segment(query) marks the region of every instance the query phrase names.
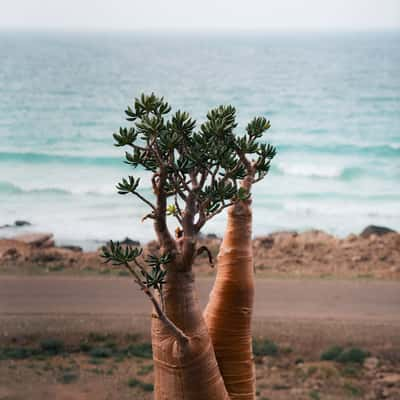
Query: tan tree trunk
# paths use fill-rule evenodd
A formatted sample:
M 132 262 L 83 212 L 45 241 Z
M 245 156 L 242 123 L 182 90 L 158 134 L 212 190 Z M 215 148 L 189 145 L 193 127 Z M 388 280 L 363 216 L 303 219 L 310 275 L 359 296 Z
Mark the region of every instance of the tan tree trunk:
M 201 312 L 194 284 L 194 277 L 192 272 L 181 272 L 169 271 L 167 275 L 167 281 L 163 288 L 163 294 L 165 306 L 165 311 L 169 319 L 177 325 L 189 339 L 186 343 L 175 337 L 164 323 L 153 312 L 152 325 L 152 339 L 155 374 L 155 400 L 230 400 L 222 378 L 215 356 L 209 333 Z
M 254 273 L 251 235 L 252 219 L 250 202 L 241 202 L 228 209 L 228 223 L 218 257 L 218 269 L 216 279 L 204 314 L 223 379 L 231 400 L 255 400 L 255 370 L 253 361 L 251 324 L 254 296 Z

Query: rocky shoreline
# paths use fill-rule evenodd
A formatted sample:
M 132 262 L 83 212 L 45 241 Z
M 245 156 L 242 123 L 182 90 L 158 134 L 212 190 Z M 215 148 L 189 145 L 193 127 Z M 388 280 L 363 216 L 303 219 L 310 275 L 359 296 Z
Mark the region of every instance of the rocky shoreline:
M 303 233 L 291 232 L 278 232 L 255 238 L 253 244 L 256 275 L 263 276 L 313 277 L 400 279 L 400 234 L 388 228 L 369 226 L 359 235 L 352 234 L 342 239 L 318 230 L 307 231 Z M 59 272 L 78 273 L 84 271 L 107 273 L 113 269 L 123 275 L 121 270 L 105 265 L 100 257 L 100 251 L 84 252 L 79 246 L 56 246 L 52 234 L 28 234 L 0 240 L 0 272 L 11 274 L 20 272 L 20 270 L 39 267 L 50 272 Z M 216 261 L 221 239 L 215 235 L 206 235 L 200 241 L 200 246 L 207 246 Z M 195 268 L 200 274 L 212 275 L 215 271 L 210 265 L 207 255 L 205 253 L 196 260 Z M 143 246 L 147 254 L 157 252 L 156 242 L 151 242 Z M 139 242 L 126 239 L 123 243 L 138 246 Z

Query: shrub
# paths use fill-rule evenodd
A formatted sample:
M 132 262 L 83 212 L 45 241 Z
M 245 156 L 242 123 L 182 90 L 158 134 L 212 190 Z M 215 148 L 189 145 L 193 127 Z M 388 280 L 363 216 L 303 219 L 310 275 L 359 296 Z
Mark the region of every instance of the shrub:
M 133 342 L 139 341 L 138 340 L 140 337 L 140 335 L 136 333 L 129 333 L 125 335 L 125 339 L 128 341 Z
M 137 373 L 139 376 L 146 375 L 152 371 L 153 371 L 153 365 L 149 364 L 151 365 L 144 365 L 139 369 Z
M 253 352 L 255 356 L 276 356 L 278 352 L 278 346 L 273 342 L 267 339 L 263 340 L 257 340 L 253 341 Z
M 85 341 L 81 341 L 79 345 L 79 350 L 82 352 L 90 352 L 88 351 L 92 350 L 93 346 L 89 343 Z
M 42 351 L 48 354 L 52 355 L 56 355 L 62 353 L 64 349 L 64 343 L 62 340 L 58 339 L 48 338 L 49 339 L 45 339 L 40 342 L 40 347 Z
M 103 364 L 103 360 L 100 358 L 90 358 L 88 362 L 93 365 L 99 365 Z
M 112 351 L 110 348 L 102 347 L 98 347 L 91 349 L 89 352 L 90 356 L 94 358 L 107 358 L 111 356 L 112 355 Z
M 114 351 L 115 350 L 117 349 L 117 343 L 113 340 L 108 340 L 104 343 L 104 347 L 108 348 Z
M 330 361 L 336 360 L 343 351 L 343 348 L 339 346 L 333 346 L 329 348 L 326 351 L 321 354 L 321 360 Z
M 359 348 L 351 348 L 345 351 L 344 351 L 337 357 L 337 361 L 343 363 L 357 363 L 361 364 L 364 362 L 365 358 L 369 356 L 369 353 Z
M 309 396 L 311 400 L 319 400 L 321 399 L 318 391 L 314 390 L 312 390 L 309 392 Z
M 60 376 L 59 381 L 60 382 L 64 384 L 69 384 L 74 382 L 78 380 L 79 379 L 79 375 L 75 373 L 71 372 L 66 372 Z
M 351 396 L 358 397 L 362 395 L 363 394 L 363 390 L 359 387 L 355 386 L 350 383 L 345 383 L 343 387 L 346 392 Z
M 28 348 L 20 347 L 17 347 L 13 348 L 5 348 L 1 350 L 0 351 L 0 360 L 3 359 L 19 359 L 19 360 L 28 358 L 32 356 L 35 352 L 34 350 Z
M 144 342 L 145 343 L 141 343 L 129 345 L 127 349 L 126 349 L 128 354 L 132 356 L 134 356 L 142 358 L 152 358 L 152 348 L 150 343 Z
M 154 390 L 154 388 L 153 384 L 143 382 L 135 378 L 131 378 L 130 380 L 129 378 L 128 385 L 130 387 L 138 387 L 147 392 L 150 392 Z
M 365 358 L 369 356 L 369 352 L 363 350 L 359 348 L 354 347 L 346 350 L 339 346 L 333 346 L 321 354 L 321 360 L 337 361 L 343 363 L 357 363 L 361 364 L 364 362 Z
M 118 353 L 114 355 L 114 361 L 120 363 L 118 362 L 122 362 L 126 359 L 125 358 L 124 354 Z

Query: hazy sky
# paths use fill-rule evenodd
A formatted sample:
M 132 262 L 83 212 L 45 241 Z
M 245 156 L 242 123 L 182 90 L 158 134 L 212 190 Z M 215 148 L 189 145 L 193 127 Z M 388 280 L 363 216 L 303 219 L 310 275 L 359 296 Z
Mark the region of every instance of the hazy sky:
M 0 0 L 0 28 L 32 28 L 45 29 L 52 28 L 85 30 L 130 29 L 162 29 L 166 28 L 181 29 L 328 29 L 364 30 L 400 28 L 400 0 L 144 0 L 140 1 L 136 0 Z

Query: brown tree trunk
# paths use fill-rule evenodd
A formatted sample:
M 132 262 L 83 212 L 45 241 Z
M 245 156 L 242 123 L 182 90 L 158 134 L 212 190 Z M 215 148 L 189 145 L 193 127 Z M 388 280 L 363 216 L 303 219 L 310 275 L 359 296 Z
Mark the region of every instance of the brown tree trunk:
M 251 234 L 252 215 L 249 202 L 240 202 L 228 209 L 228 223 L 218 257 L 218 268 L 216 280 L 207 306 L 204 313 L 205 318 L 213 344 L 219 367 L 231 400 L 255 400 L 255 370 L 253 361 L 251 324 L 254 296 L 253 260 Z
M 165 306 L 165 312 L 168 317 L 189 338 L 188 342 L 177 339 L 153 311 L 152 326 L 152 339 L 155 374 L 155 400 L 230 400 L 228 395 L 215 356 L 209 333 L 200 309 L 194 283 L 194 277 L 192 272 L 173 271 L 172 267 L 167 274 L 166 283 L 163 288 L 163 294 Z

